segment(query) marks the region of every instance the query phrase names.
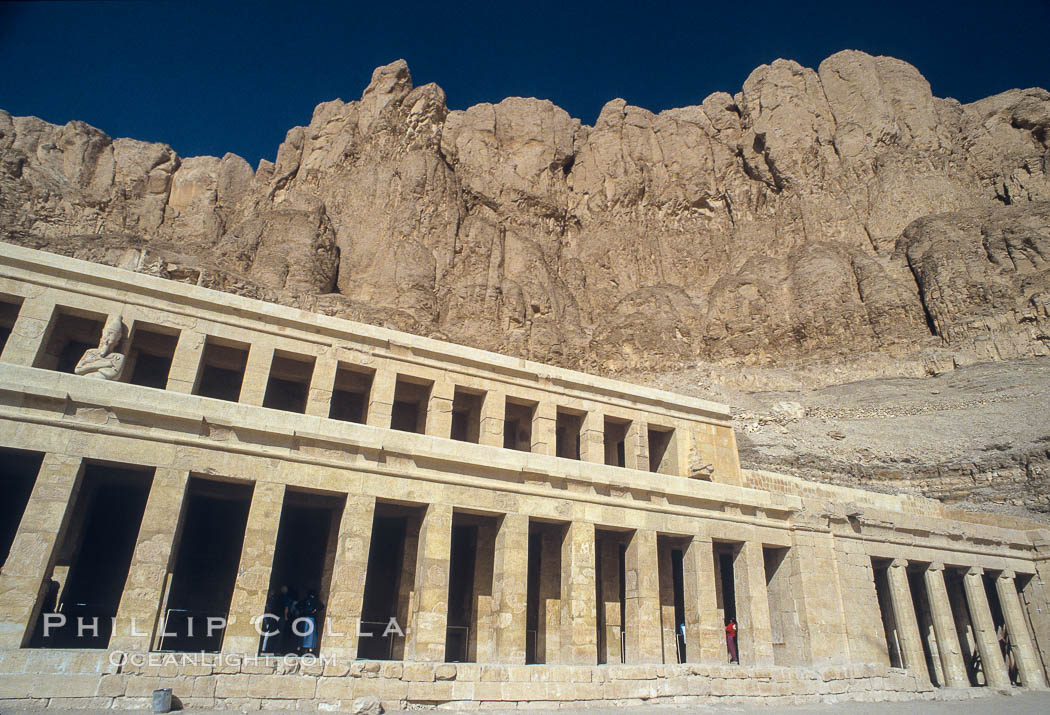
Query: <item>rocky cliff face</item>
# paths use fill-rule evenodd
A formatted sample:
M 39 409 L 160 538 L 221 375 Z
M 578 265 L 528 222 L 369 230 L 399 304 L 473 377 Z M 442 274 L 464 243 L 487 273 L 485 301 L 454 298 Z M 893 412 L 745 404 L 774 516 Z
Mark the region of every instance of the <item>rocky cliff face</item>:
M 516 98 L 450 112 L 437 85 L 413 86 L 404 61 L 378 68 L 359 101 L 321 103 L 307 126 L 291 129 L 272 162 L 253 169 L 239 156 L 180 158 L 166 145 L 111 138 L 80 122 L 60 126 L 0 112 L 0 239 L 507 353 L 598 372 L 648 374 L 704 363 L 738 367 L 844 361 L 873 354 L 874 373 L 925 374 L 962 363 L 1050 355 L 1050 93 L 1041 89 L 1013 90 L 968 105 L 935 97 L 918 70 L 898 60 L 849 51 L 828 57 L 816 71 L 783 59 L 757 68 L 737 94 L 715 93 L 698 105 L 655 113 L 613 99 L 589 127 L 547 101 Z
M 265 161 L 254 171 L 237 156 L 180 158 L 168 146 L 111 138 L 80 122 L 60 127 L 0 113 L 0 218 L 4 239 L 68 253 L 532 358 L 602 371 L 674 368 L 699 359 L 760 364 L 806 357 L 943 347 L 984 359 L 1047 354 L 1047 263 L 1050 233 L 1050 94 L 1040 89 L 1015 90 L 968 105 L 934 97 L 919 71 L 895 59 L 844 51 L 825 60 L 817 72 L 782 59 L 755 70 L 735 96 L 717 92 L 699 105 L 654 114 L 614 99 L 590 128 L 547 101 L 516 98 L 449 112 L 441 89 L 432 84 L 414 88 L 404 61 L 379 68 L 359 101 L 318 105 L 309 126 L 291 129 L 273 164 Z

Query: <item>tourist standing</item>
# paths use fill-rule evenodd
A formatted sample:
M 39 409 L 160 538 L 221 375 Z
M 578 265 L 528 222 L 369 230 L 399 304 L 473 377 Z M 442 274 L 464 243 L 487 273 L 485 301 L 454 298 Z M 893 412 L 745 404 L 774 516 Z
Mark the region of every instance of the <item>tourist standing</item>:
M 730 663 L 739 663 L 737 644 L 737 624 L 734 618 L 730 618 L 725 629 Z

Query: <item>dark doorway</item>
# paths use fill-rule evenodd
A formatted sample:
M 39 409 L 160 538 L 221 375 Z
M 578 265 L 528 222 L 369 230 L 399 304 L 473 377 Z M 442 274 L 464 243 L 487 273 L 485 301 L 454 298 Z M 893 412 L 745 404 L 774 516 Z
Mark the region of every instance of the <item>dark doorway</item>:
M 504 447 L 511 449 L 528 452 L 532 450 L 532 428 L 537 402 L 516 401 L 508 396 L 505 406 L 504 435 Z
M 329 417 L 333 419 L 358 423 L 362 424 L 366 423 L 369 399 L 374 377 L 374 370 L 349 366 L 343 363 L 339 363 L 335 379 L 330 407 Z
M 316 359 L 312 356 L 301 355 L 277 350 L 273 356 L 263 402 L 263 407 L 298 413 L 305 413 L 309 390 Z
M 649 471 L 670 474 L 675 473 L 675 452 L 673 448 L 674 429 L 649 425 L 647 431 L 649 451 Z
M 424 434 L 426 430 L 426 425 L 428 406 L 433 385 L 430 381 L 418 380 L 402 376 L 398 376 L 395 387 L 394 400 L 391 415 L 391 428 L 397 430 Z
M 17 450 L 0 449 L 0 570 L 5 563 L 33 489 L 44 454 Z
M 221 649 L 223 630 L 207 628 L 208 618 L 227 618 L 233 593 L 251 500 L 252 485 L 215 481 L 193 476 L 189 482 L 177 553 L 164 615 L 164 626 L 156 649 L 164 651 L 199 652 L 217 652 Z
M 470 632 L 472 627 L 474 578 L 475 572 L 475 557 L 477 546 L 478 528 L 471 524 L 456 523 L 454 516 L 451 541 L 447 628 L 445 662 L 466 662 L 470 660 L 468 649 L 470 641 Z
M 626 441 L 627 433 L 630 427 L 630 421 L 613 418 L 606 416 L 604 422 L 605 464 L 612 466 L 626 467 Z
M 195 394 L 205 397 L 235 402 L 239 399 L 249 352 L 249 345 L 220 340 L 208 335 L 203 351 Z
M 405 644 L 404 633 L 409 624 L 409 601 L 414 585 L 419 532 L 423 513 L 422 508 L 380 503 L 376 504 L 365 584 L 358 650 L 358 658 L 378 660 L 398 660 L 403 658 Z
M 684 631 L 685 618 L 684 573 L 684 557 L 682 548 L 672 548 L 671 553 L 671 559 L 673 594 L 673 602 L 675 634 L 678 658 L 679 663 L 687 662 L 687 655 Z
M 326 495 L 288 490 L 283 504 L 268 592 L 276 598 L 285 587 L 291 601 L 296 602 L 313 594 L 314 598 L 323 600 L 321 595 L 328 596 L 330 569 L 325 569 L 333 525 L 342 511 L 344 498 L 332 495 Z M 265 648 L 267 652 L 279 654 L 299 652 L 303 645 L 303 633 L 309 627 L 304 623 L 299 625 L 299 635 L 293 632 L 289 623 L 276 638 L 260 638 L 260 648 Z M 316 643 L 320 642 L 324 621 L 324 612 L 315 615 Z
M 58 612 L 67 618 L 64 626 L 50 629 L 46 638 L 43 631 L 44 608 L 34 645 L 51 648 L 106 648 L 109 642 L 113 619 L 116 615 L 127 578 L 154 471 L 94 464 L 85 467 L 81 488 L 75 500 L 72 521 L 66 531 L 51 578 L 56 582 Z
M 556 416 L 556 456 L 571 459 L 580 459 L 581 432 L 585 413 L 563 409 L 558 409 Z
M 13 329 L 23 301 L 21 297 L 5 295 L 0 296 L 0 352 L 1 354 Z
M 128 358 L 130 362 L 129 383 L 159 389 L 165 389 L 179 336 L 178 330 L 152 325 L 136 323 L 132 331 Z
M 483 394 L 472 392 L 458 387 L 455 389 L 452 410 L 451 439 L 474 443 L 478 443 L 480 438 L 480 428 Z
M 61 307 L 56 307 L 52 317 L 44 350 L 35 360 L 34 367 L 49 369 L 71 374 L 87 349 L 98 348 L 106 319 L 105 315 Z

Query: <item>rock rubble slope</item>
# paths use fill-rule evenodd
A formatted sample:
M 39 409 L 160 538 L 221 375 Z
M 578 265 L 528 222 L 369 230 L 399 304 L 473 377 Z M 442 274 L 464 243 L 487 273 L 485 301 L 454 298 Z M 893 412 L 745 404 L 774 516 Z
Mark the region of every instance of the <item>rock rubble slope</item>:
M 403 60 L 378 68 L 358 101 L 319 104 L 307 126 L 291 128 L 275 157 L 254 169 L 238 156 L 181 158 L 167 145 L 112 138 L 80 121 L 61 126 L 0 112 L 0 239 L 510 354 L 597 372 L 648 375 L 707 365 L 774 368 L 788 364 L 846 365 L 849 377 L 918 376 L 980 362 L 1047 356 L 1050 346 L 1050 92 L 1019 88 L 969 104 L 936 97 L 918 70 L 899 60 L 845 50 L 826 59 L 816 71 L 782 59 L 755 69 L 737 94 L 715 93 L 696 105 L 655 113 L 613 99 L 589 127 L 546 100 L 514 98 L 451 112 L 438 85 L 414 86 Z

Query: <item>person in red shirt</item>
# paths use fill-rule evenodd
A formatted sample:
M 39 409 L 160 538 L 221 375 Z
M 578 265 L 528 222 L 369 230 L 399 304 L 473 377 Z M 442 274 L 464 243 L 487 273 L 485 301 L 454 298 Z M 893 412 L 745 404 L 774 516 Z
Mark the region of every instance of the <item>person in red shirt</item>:
M 737 626 L 735 618 L 730 618 L 725 629 L 730 663 L 739 663 L 737 645 Z

